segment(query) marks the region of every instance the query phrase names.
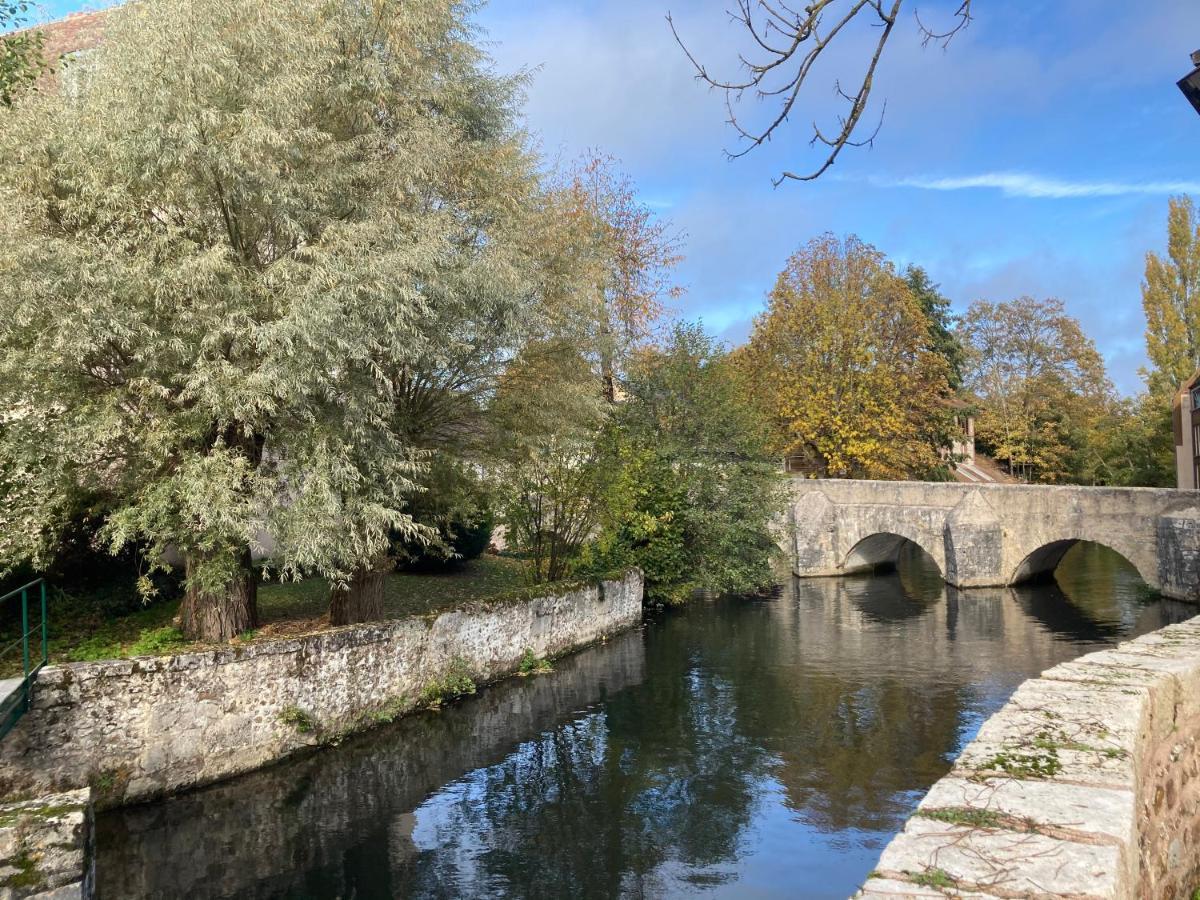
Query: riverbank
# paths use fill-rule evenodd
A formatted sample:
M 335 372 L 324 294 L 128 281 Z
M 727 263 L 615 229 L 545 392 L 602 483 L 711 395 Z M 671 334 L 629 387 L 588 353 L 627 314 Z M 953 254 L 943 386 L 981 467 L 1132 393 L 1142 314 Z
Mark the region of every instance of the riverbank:
M 321 633 L 169 656 L 50 666 L 38 674 L 32 707 L 5 741 L 0 756 L 0 793 L 29 795 L 91 787 L 99 807 L 144 801 L 240 774 L 440 700 L 517 671 L 523 663 L 569 652 L 641 621 L 643 576 L 635 570 L 619 578 L 560 590 L 550 595 L 468 603 L 437 615 L 335 629 Z
M 175 626 L 182 588 L 179 572 L 159 577 L 158 595 L 148 604 L 137 593 L 134 574 L 103 572 L 94 578 L 69 580 L 51 585 L 49 657 L 53 663 L 92 662 L 107 659 L 185 653 L 214 648 L 201 642 L 188 642 Z M 485 554 L 448 571 L 431 573 L 400 571 L 387 575 L 384 587 L 384 619 L 393 620 L 415 615 L 429 616 L 476 601 L 492 602 L 517 596 L 531 596 L 525 561 L 508 555 Z M 329 583 L 316 577 L 298 581 L 262 581 L 258 586 L 259 627 L 236 637 L 238 645 L 329 630 Z M 19 622 L 11 617 L 0 626 L 0 644 L 7 645 L 20 636 Z M 18 658 L 0 661 L 0 676 L 11 674 L 21 664 Z
M 961 752 L 952 771 L 931 788 L 913 817 L 884 850 L 874 873 L 857 896 L 865 900 L 920 896 L 1057 896 L 1109 898 L 1189 898 L 1200 884 L 1200 616 L 1055 667 L 1024 683 Z

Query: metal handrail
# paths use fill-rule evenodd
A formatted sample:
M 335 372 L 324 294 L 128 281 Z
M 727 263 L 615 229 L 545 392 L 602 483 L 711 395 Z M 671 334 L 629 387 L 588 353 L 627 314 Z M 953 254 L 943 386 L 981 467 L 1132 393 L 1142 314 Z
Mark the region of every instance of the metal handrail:
M 0 650 L 0 658 L 20 645 L 22 656 L 22 676 L 17 685 L 0 699 L 0 739 L 6 735 L 31 705 L 33 680 L 41 668 L 48 663 L 48 627 L 47 586 L 44 578 L 39 578 L 0 596 L 0 604 L 19 595 L 21 606 L 21 633 L 19 637 Z M 31 629 L 29 619 L 29 595 L 32 588 L 38 588 L 40 604 L 40 624 Z M 31 653 L 30 638 L 40 631 L 41 655 L 35 664 Z

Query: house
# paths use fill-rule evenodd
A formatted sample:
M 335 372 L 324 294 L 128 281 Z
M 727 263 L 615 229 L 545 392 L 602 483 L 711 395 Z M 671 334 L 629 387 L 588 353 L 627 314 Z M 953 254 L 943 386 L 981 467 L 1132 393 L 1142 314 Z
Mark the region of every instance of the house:
M 1177 488 L 1188 490 L 1200 490 L 1200 369 L 1178 389 L 1173 399 L 1172 413 L 1175 449 Z

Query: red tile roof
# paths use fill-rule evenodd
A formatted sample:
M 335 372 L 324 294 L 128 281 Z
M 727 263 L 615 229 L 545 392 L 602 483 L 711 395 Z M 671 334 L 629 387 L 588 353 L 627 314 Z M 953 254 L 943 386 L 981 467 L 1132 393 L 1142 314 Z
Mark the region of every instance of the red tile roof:
M 43 52 L 47 62 L 53 64 L 64 55 L 95 48 L 102 42 L 109 10 L 75 13 L 63 19 L 36 27 L 44 36 Z

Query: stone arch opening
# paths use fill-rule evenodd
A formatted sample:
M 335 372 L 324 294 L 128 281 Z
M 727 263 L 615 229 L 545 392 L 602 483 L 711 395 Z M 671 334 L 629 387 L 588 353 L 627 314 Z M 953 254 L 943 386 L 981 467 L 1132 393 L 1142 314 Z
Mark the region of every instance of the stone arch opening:
M 1046 543 L 1025 556 L 1011 577 L 1009 583 L 1015 585 L 1043 580 L 1052 580 L 1056 570 L 1068 552 L 1078 545 L 1090 545 L 1104 548 L 1119 557 L 1146 583 L 1150 584 L 1149 579 L 1125 553 L 1107 543 L 1078 538 L 1067 538 Z
M 944 577 L 943 569 L 933 552 L 919 541 L 907 536 L 891 532 L 879 532 L 863 538 L 856 543 L 847 554 L 842 564 L 842 571 L 847 574 L 870 572 L 890 571 L 895 569 L 902 555 L 908 548 L 917 552 Z

